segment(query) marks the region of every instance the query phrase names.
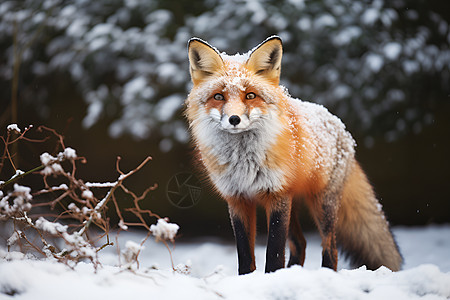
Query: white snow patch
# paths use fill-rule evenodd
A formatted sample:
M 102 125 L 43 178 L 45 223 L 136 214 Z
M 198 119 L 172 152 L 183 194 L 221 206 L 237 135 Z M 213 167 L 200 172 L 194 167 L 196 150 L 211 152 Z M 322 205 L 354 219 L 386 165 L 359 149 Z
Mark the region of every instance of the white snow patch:
M 366 63 L 371 70 L 375 73 L 379 72 L 383 66 L 384 64 L 384 60 L 382 56 L 377 54 L 376 54 L 373 53 L 366 56 Z
M 350 87 L 347 85 L 341 84 L 337 86 L 336 86 L 333 91 L 334 96 L 338 99 L 342 99 L 350 96 L 352 91 Z
M 80 213 L 81 211 L 76 204 L 72 202 L 72 204 L 71 202 L 68 206 L 68 209 L 75 213 Z
M 64 171 L 62 167 L 59 163 L 54 163 L 52 164 L 47 166 L 41 171 L 41 175 L 42 174 L 46 176 L 53 174 L 59 174 L 64 173 Z
M 120 220 L 118 224 L 118 225 L 121 229 L 126 231 L 128 230 L 128 226 L 126 225 L 125 224 L 123 220 Z
M 183 97 L 180 95 L 175 94 L 161 99 L 158 103 L 155 108 L 156 112 L 156 114 L 155 114 L 159 121 L 165 122 L 171 119 L 175 113 L 177 111 L 181 108 L 182 108 L 183 101 Z
M 69 147 L 67 147 L 66 149 L 65 147 L 63 154 L 64 152 L 64 157 L 68 159 L 73 159 L 77 158 L 76 151 L 73 149 Z
M 300 30 L 304 31 L 308 31 L 310 30 L 312 26 L 312 22 L 310 18 L 307 17 L 303 17 L 297 22 L 297 26 Z
M 95 124 L 101 115 L 103 111 L 104 106 L 103 102 L 109 93 L 109 88 L 105 85 L 101 85 L 98 89 L 90 92 L 86 93 L 85 97 L 89 105 L 87 109 L 87 113 L 85 117 L 82 122 L 83 126 L 86 128 L 90 128 L 94 124 Z
M 31 210 L 31 204 L 29 203 L 32 199 L 32 195 L 30 194 L 31 190 L 29 187 L 18 185 L 17 182 L 14 186 L 14 190 L 11 192 L 9 192 L 5 197 L 2 191 L 0 191 L 0 219 L 8 218 L 8 217 L 17 213 L 18 212 L 25 212 Z
M 43 165 L 46 166 L 53 162 L 57 160 L 57 158 L 53 157 L 53 156 L 46 152 L 40 155 L 40 160 Z
M 17 124 L 11 124 L 7 126 L 7 129 L 8 133 L 10 131 L 14 131 L 18 133 L 21 133 L 21 131 Z
M 22 232 L 19 229 L 18 231 L 14 231 L 14 233 L 8 238 L 6 243 L 8 247 L 15 244 L 20 238 L 20 236 Z
M 94 199 L 94 194 L 89 190 L 83 190 L 81 196 L 83 197 L 81 198 L 87 199 L 89 200 Z
M 346 45 L 350 43 L 355 39 L 356 39 L 361 36 L 362 32 L 361 28 L 360 28 L 356 26 L 350 26 L 345 28 L 341 31 L 333 38 L 333 42 L 338 46 L 342 46 Z
M 25 173 L 24 171 L 17 169 L 15 174 L 11 177 L 11 179 L 15 178 Z
M 88 187 L 99 188 L 104 188 L 113 187 L 118 184 L 117 183 L 117 182 L 87 182 L 84 184 Z
M 396 60 L 399 56 L 401 52 L 402 48 L 402 46 L 398 43 L 394 42 L 390 42 L 384 46 L 383 51 L 386 57 L 391 60 Z
M 73 270 L 63 264 L 48 260 L 31 259 L 18 252 L 8 252 L 0 248 L 0 298 L 10 298 L 6 295 L 14 294 L 14 299 L 21 300 L 48 299 L 101 299 L 118 300 L 135 298 L 140 299 L 145 295 L 151 295 L 151 299 L 246 299 L 250 300 L 273 299 L 412 299 L 448 299 L 450 295 L 450 260 L 447 253 L 450 248 L 450 225 L 417 228 L 401 227 L 392 229 L 405 259 L 404 271 L 393 272 L 383 267 L 375 271 L 369 271 L 364 267 L 354 270 L 346 270 L 341 261 L 338 272 L 320 268 L 321 251 L 320 238 L 317 234 L 305 234 L 308 241 L 305 268 L 296 266 L 268 274 L 264 274 L 265 245 L 258 243 L 256 247 L 257 270 L 252 274 L 237 276 L 237 258 L 234 244 L 213 242 L 211 238 L 187 244 L 180 243 L 172 250 L 177 272 L 173 272 L 168 252 L 164 245 L 149 240 L 145 251 L 139 254 L 140 269 L 128 272 L 118 267 L 116 250 L 112 248 L 99 252 L 100 257 L 104 256 L 102 266 L 95 272 L 91 264 L 79 263 Z M 126 242 L 142 238 L 142 232 L 129 233 L 123 232 L 119 241 L 122 249 L 139 249 L 140 245 Z M 159 264 L 159 269 L 151 268 Z
M 154 94 L 153 88 L 149 86 L 147 80 L 144 76 L 140 76 L 131 80 L 124 85 L 122 99 L 122 104 L 126 105 L 132 103 L 139 98 L 147 99 L 151 98 Z
M 67 225 L 63 225 L 57 222 L 51 222 L 42 217 L 40 217 L 35 223 L 37 228 L 54 235 L 56 235 L 59 233 L 63 233 L 67 232 L 68 227 Z
M 150 226 L 150 230 L 155 237 L 160 240 L 164 240 L 168 239 L 172 241 L 175 237 L 179 228 L 180 227 L 176 224 L 172 223 L 168 223 L 167 220 L 160 218 L 162 219 L 158 219 L 157 223 L 155 226 L 154 224 Z
M 31 189 L 31 188 L 24 186 L 22 186 L 18 184 L 14 184 L 14 193 L 16 196 L 20 196 L 28 200 L 31 200 L 32 198 L 31 193 L 30 195 Z
M 378 9 L 374 8 L 369 8 L 362 14 L 361 19 L 362 22 L 367 25 L 372 25 L 379 19 L 380 15 L 380 13 Z
M 133 264 L 137 262 L 137 258 L 139 254 L 145 247 L 132 241 L 127 241 L 125 245 L 125 249 L 121 253 L 124 260 L 125 265 L 127 268 L 131 268 Z
M 334 27 L 337 25 L 337 21 L 336 20 L 332 15 L 328 14 L 323 14 L 314 20 L 314 28 L 317 29 L 322 29 L 326 27 Z

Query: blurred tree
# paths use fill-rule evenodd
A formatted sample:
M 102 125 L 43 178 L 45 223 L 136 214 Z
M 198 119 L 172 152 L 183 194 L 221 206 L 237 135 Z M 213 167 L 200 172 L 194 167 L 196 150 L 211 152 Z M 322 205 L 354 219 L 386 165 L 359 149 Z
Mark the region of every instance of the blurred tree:
M 180 109 L 190 85 L 187 66 L 186 41 L 193 36 L 204 38 L 222 51 L 247 51 L 272 34 L 279 34 L 284 40 L 283 82 L 294 96 L 324 104 L 341 117 L 354 129 L 369 136 L 366 141 L 369 146 L 372 140 L 370 136 L 383 134 L 387 140 L 395 140 L 399 135 L 412 130 L 418 132 L 434 118 L 432 114 L 439 106 L 439 101 L 448 100 L 450 73 L 449 23 L 425 0 L 403 1 L 358 1 L 342 0 L 310 1 L 298 0 L 270 1 L 237 0 L 229 1 L 215 0 L 170 2 L 158 0 L 73 1 L 55 0 L 26 0 L 22 1 L 7 1 L 0 4 L 0 68 L 2 107 L 10 107 L 11 81 L 14 75 L 14 38 L 20 46 L 35 38 L 35 44 L 23 51 L 19 87 L 20 105 L 32 105 L 44 120 L 48 115 L 48 91 L 58 85 L 74 85 L 88 105 L 82 125 L 87 129 L 103 118 L 110 120 L 109 133 L 113 138 L 127 133 L 138 139 L 145 139 L 154 131 L 166 138 L 160 147 L 169 150 L 173 141 L 184 143 L 188 140 L 184 124 L 176 113 Z M 36 30 L 43 30 L 37 37 Z

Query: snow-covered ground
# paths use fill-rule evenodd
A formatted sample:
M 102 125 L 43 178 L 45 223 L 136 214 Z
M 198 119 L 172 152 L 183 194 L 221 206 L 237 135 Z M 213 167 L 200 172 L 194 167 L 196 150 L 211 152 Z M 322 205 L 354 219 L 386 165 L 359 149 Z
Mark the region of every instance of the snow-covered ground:
M 173 273 L 168 252 L 164 245 L 153 240 L 147 242 L 140 256 L 140 269 L 134 273 L 117 267 L 117 255 L 113 249 L 101 253 L 102 266 L 96 273 L 91 264 L 81 263 L 73 270 L 62 264 L 49 261 L 5 258 L 6 252 L 0 249 L 0 282 L 0 299 L 149 299 L 340 299 L 450 299 L 450 225 L 411 228 L 397 227 L 394 232 L 405 260 L 403 271 L 394 273 L 383 267 L 375 271 L 369 271 L 363 268 L 348 271 L 346 263 L 341 261 L 338 272 L 320 268 L 321 258 L 320 238 L 314 234 L 307 235 L 308 246 L 305 267 L 294 267 L 269 274 L 263 274 L 264 264 L 265 246 L 261 244 L 256 249 L 258 271 L 244 276 L 237 276 L 236 250 L 233 244 L 220 242 L 211 238 L 197 242 L 183 243 L 179 240 L 172 252 L 174 262 L 180 271 Z M 123 245 L 128 240 L 139 242 L 143 234 L 121 234 Z M 183 270 L 188 266 L 190 274 L 183 274 Z

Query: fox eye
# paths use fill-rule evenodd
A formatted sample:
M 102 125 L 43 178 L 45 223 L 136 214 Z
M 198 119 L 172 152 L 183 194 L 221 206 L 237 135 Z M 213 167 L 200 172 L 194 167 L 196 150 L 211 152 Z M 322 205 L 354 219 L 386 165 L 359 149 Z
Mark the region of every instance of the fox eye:
M 256 97 L 255 93 L 251 92 L 247 94 L 246 95 L 246 99 L 254 99 Z
M 223 95 L 219 93 L 218 93 L 214 95 L 214 99 L 216 100 L 223 101 L 225 99 Z

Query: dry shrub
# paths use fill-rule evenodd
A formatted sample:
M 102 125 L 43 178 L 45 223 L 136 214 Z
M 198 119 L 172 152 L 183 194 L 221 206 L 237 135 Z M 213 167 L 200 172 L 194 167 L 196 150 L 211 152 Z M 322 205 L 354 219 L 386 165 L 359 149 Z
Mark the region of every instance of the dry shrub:
M 10 178 L 5 181 L 0 181 L 0 220 L 9 230 L 6 244 L 9 254 L 18 251 L 22 254 L 45 257 L 59 261 L 73 268 L 79 261 L 90 260 L 96 269 L 100 264 L 98 256 L 99 251 L 114 244 L 111 240 L 111 227 L 107 207 L 113 208 L 119 219 L 117 226 L 113 226 L 120 265 L 128 269 L 139 267 L 138 258 L 144 243 L 153 234 L 157 240 L 163 241 L 169 251 L 167 240 L 173 241 L 179 225 L 168 223 L 166 218 L 162 218 L 150 210 L 140 208 L 140 204 L 157 185 L 150 186 L 141 194 L 137 194 L 127 188 L 124 182 L 147 165 L 152 157 L 147 157 L 135 168 L 127 172 L 121 171 L 119 156 L 116 162 L 117 180 L 113 182 L 87 182 L 77 177 L 77 164 L 87 164 L 87 159 L 78 155 L 74 149 L 65 146 L 63 136 L 52 129 L 44 126 L 37 127 L 37 131 L 45 133 L 46 137 L 40 140 L 28 139 L 27 134 L 33 127 L 24 128 L 23 133 L 16 124 L 8 125 L 6 136 L 1 136 L 4 146 L 0 162 L 0 178 Z M 53 155 L 46 152 L 40 155 L 40 165 L 28 171 L 19 170 L 14 161 L 14 153 L 10 153 L 11 146 L 18 142 L 40 143 L 56 137 L 56 149 L 62 150 Z M 145 238 L 138 244 L 130 241 L 126 243 L 125 250 L 121 251 L 118 245 L 118 236 L 121 231 L 127 231 L 129 227 L 142 227 L 148 232 Z M 42 183 L 42 188 L 34 191 L 29 187 L 19 184 L 24 176 L 32 176 Z M 117 200 L 118 191 L 129 199 L 129 207 L 125 208 L 120 207 Z M 124 217 L 124 211 L 134 215 L 138 221 L 129 222 Z M 7 163 L 15 173 L 11 176 L 5 176 Z M 149 217 L 158 219 L 157 225 L 148 223 Z

